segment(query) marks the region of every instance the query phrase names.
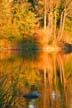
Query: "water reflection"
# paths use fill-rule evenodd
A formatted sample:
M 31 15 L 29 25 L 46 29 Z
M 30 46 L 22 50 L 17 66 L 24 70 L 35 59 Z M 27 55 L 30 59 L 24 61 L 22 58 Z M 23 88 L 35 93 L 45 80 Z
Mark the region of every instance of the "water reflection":
M 37 59 L 25 59 L 22 54 L 22 57 L 19 51 L 4 51 L 0 53 L 0 91 L 1 91 L 0 96 L 0 104 L 1 108 L 28 108 L 26 107 L 33 108 L 71 108 L 72 106 L 72 85 L 71 87 L 72 79 L 72 54 L 68 55 L 66 55 L 61 52 L 50 52 L 52 53 L 45 52 L 37 53 L 36 57 L 35 58 Z M 41 93 L 41 97 L 35 101 L 33 100 L 31 101 L 24 99 L 23 94 L 25 94 L 29 93 L 30 89 L 30 88 L 32 84 L 33 84 L 37 86 L 37 91 Z M 33 54 L 32 55 L 33 57 Z M 27 106 L 28 105 L 30 106 Z
M 29 104 L 28 108 L 36 108 L 35 104 L 35 100 L 31 100 L 29 103 Z

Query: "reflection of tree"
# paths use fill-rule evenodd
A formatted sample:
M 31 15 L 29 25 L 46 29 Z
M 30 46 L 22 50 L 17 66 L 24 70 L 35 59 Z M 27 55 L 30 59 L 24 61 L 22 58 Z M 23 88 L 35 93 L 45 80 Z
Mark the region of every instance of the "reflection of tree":
M 9 79 L 7 81 L 9 84 L 9 80 L 10 78 L 10 80 L 12 84 L 16 81 L 17 75 L 18 77 L 18 85 L 16 89 L 18 92 L 20 97 L 16 97 L 21 100 L 18 100 L 16 104 L 23 105 L 24 107 L 25 101 L 22 97 L 22 96 L 25 91 L 26 94 L 29 90 L 31 85 L 34 84 L 39 88 L 37 89 L 43 93 L 43 100 L 40 101 L 38 103 L 40 106 L 41 107 L 46 108 L 53 108 L 53 106 L 57 107 L 57 108 L 61 106 L 63 108 L 67 106 L 67 104 L 67 102 L 69 107 L 70 103 L 70 101 L 69 103 L 71 96 L 70 97 L 71 93 L 70 94 L 71 86 L 70 84 L 70 91 L 68 87 L 69 85 L 69 80 L 71 83 L 71 80 L 69 79 L 68 80 L 66 79 L 69 78 L 69 75 L 68 73 L 68 77 L 67 76 L 67 73 L 64 73 L 70 69 L 67 66 L 66 68 L 67 70 L 64 69 L 64 65 L 65 59 L 64 61 L 64 56 L 57 52 L 49 53 L 45 52 L 41 52 L 41 53 L 34 62 L 32 59 L 32 61 L 27 59 L 27 60 L 21 57 L 21 56 L 14 59 L 14 57 L 12 58 L 4 59 L 0 61 L 1 62 L 0 67 L 1 65 L 1 69 L 0 71 L 3 73 L 7 73 L 8 76 L 6 77 L 9 78 Z M 41 104 L 42 101 L 45 102 Z M 24 103 L 24 104 L 22 103 L 23 101 Z M 41 105 L 45 105 L 43 106 L 41 106 Z M 65 103 L 66 105 L 64 105 Z M 71 71 L 70 72 L 71 74 Z
M 68 106 L 67 103 L 68 99 L 68 95 L 67 88 L 68 90 L 67 85 L 67 83 L 65 75 L 64 66 L 64 60 L 63 62 L 64 58 L 62 57 L 63 56 L 57 53 L 55 53 L 51 56 L 54 56 L 50 59 L 53 59 L 53 63 L 52 63 L 48 61 L 48 65 L 44 65 L 47 66 L 49 65 L 50 67 L 49 63 L 51 63 L 53 69 L 52 72 L 50 68 L 51 67 L 47 68 L 48 67 L 44 68 L 44 78 L 45 76 L 44 81 L 45 85 L 44 83 L 44 90 L 43 88 L 44 92 L 44 107 L 42 108 L 48 108 L 49 107 L 53 108 L 53 106 L 57 107 L 57 108 L 61 106 L 61 107 L 65 108 L 64 107 L 66 108 Z M 48 78 L 47 75 L 47 71 L 48 73 Z M 48 57 L 50 58 L 49 55 Z

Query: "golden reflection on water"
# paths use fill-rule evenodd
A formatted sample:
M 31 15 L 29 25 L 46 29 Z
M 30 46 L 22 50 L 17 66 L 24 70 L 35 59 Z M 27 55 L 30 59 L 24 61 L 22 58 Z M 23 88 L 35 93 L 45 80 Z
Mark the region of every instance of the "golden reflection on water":
M 72 62 L 69 62 L 71 63 L 67 65 L 68 62 L 72 60 L 72 54 L 70 54 L 66 55 L 61 52 L 52 52 L 50 53 L 46 52 L 42 52 L 38 55 L 37 56 L 36 60 L 26 60 L 25 58 L 21 57 L 19 57 L 18 53 L 20 52 L 12 51 L 8 50 L 10 51 L 4 51 L 0 53 L 0 74 L 1 72 L 0 77 L 4 74 L 7 74 L 8 83 L 10 83 L 7 86 L 12 83 L 15 82 L 16 78 L 18 78 L 18 82 L 19 81 L 16 89 L 18 90 L 18 94 L 21 94 L 29 92 L 30 88 L 31 85 L 34 84 L 37 86 L 39 92 L 41 93 L 41 97 L 40 98 L 37 102 L 37 108 L 71 108 L 72 106 L 72 101 L 71 103 L 72 97 L 72 89 L 71 85 L 72 81 L 72 72 L 71 74 L 72 68 L 70 67 L 71 68 L 67 68 L 68 65 L 71 65 Z M 17 108 L 22 108 L 26 107 L 26 100 L 22 97 L 18 97 L 16 105 Z M 70 72 L 67 72 L 68 71 Z

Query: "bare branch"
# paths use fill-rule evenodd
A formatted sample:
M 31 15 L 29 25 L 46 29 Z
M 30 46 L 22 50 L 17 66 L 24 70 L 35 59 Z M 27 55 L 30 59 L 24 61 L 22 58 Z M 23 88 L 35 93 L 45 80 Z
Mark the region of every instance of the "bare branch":
M 70 14 L 71 14 L 72 10 L 72 9 L 68 9 L 70 10 L 66 10 L 66 16 Z
M 72 16 L 68 15 L 67 17 L 71 19 L 72 19 Z

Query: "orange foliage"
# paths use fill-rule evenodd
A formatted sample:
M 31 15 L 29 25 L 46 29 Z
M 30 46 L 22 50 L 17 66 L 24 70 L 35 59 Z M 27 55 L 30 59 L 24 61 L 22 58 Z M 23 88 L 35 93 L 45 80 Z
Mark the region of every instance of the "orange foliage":
M 69 34 L 68 32 L 64 32 L 61 40 L 62 40 L 68 43 L 72 44 L 72 38 Z

